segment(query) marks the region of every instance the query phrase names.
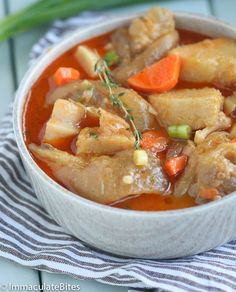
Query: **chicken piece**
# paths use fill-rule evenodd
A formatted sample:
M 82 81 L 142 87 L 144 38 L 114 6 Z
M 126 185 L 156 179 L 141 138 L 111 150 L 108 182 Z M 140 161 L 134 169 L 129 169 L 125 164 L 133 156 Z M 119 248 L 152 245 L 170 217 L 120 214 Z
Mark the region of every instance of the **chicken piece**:
M 215 132 L 208 136 L 206 140 L 195 148 L 190 155 L 188 165 L 183 174 L 175 186 L 174 194 L 177 196 L 181 196 L 187 193 L 192 196 L 199 197 L 202 191 L 206 189 L 216 188 L 219 193 L 219 196 L 224 196 L 236 190 L 236 143 L 231 142 L 226 132 Z
M 175 22 L 173 14 L 170 10 L 165 9 L 158 7 L 156 7 L 149 10 L 144 16 L 134 19 L 131 23 L 128 30 L 130 38 L 130 45 L 132 53 L 136 54 L 141 52 L 147 47 L 155 40 L 161 36 L 167 33 L 174 31 L 175 27 Z
M 65 152 L 56 149 L 51 146 L 46 144 L 39 146 L 30 143 L 29 148 L 36 157 L 47 164 L 51 169 L 58 181 L 74 192 L 88 199 L 105 204 L 111 203 L 130 195 L 136 195 L 144 193 L 165 193 L 168 189 L 169 183 L 162 171 L 159 159 L 152 153 L 148 151 L 148 165 L 141 167 L 136 167 L 133 162 L 133 150 L 127 150 L 119 152 L 112 157 L 106 156 L 95 157 L 86 160 L 80 157 L 76 157 Z M 132 183 L 126 183 L 123 178 L 128 175 L 131 176 Z
M 168 92 L 160 94 L 155 94 L 150 96 L 149 99 L 150 102 L 153 106 L 157 113 L 158 118 L 161 123 L 166 127 L 173 125 L 184 124 L 188 124 L 194 130 L 202 129 L 208 127 L 214 127 L 214 129 L 224 129 L 229 127 L 231 122 L 225 115 L 222 111 L 224 99 L 219 90 L 212 88 L 205 88 L 201 89 L 187 89 L 175 90 Z
M 62 99 L 59 99 L 55 102 L 52 113 L 50 118 L 46 124 L 45 133 L 42 141 L 49 143 L 58 139 L 68 137 L 75 135 L 79 132 L 79 123 L 84 116 L 85 112 L 84 108 L 80 105 L 70 101 Z
M 91 81 L 84 80 L 70 83 L 65 86 L 61 86 L 55 89 L 47 98 L 49 104 L 54 102 L 58 99 L 66 98 L 67 99 L 69 98 L 73 100 L 78 101 L 87 106 L 99 107 L 123 117 L 123 112 L 113 107 L 110 100 L 108 91 L 101 81 Z M 125 103 L 127 107 L 131 110 L 134 121 L 139 131 L 143 132 L 141 131 L 157 128 L 156 113 L 152 106 L 143 98 L 137 93 L 133 90 L 120 87 L 113 89 L 115 93 L 126 93 L 119 98 Z
M 100 155 L 105 154 L 110 155 L 120 151 L 132 148 L 134 145 L 135 140 L 130 128 L 129 124 L 124 120 L 118 116 L 108 112 L 102 109 L 98 109 L 100 116 L 99 122 L 100 126 L 93 128 L 85 128 L 80 131 L 76 144 L 77 150 L 77 155 L 82 154 L 95 154 Z
M 177 45 L 179 38 L 177 31 L 172 31 L 162 36 L 151 43 L 143 52 L 139 54 L 130 61 L 120 65 L 113 71 L 113 76 L 117 83 L 127 86 L 127 81 L 129 77 L 139 72 L 145 68 L 160 60 L 166 53 Z
M 200 42 L 188 45 L 182 46 L 170 51 L 170 54 L 176 54 L 180 55 L 182 62 L 181 72 L 180 76 L 181 80 L 198 83 L 215 83 L 223 85 L 229 85 L 236 82 L 236 41 L 231 39 L 221 38 L 211 40 L 207 39 Z

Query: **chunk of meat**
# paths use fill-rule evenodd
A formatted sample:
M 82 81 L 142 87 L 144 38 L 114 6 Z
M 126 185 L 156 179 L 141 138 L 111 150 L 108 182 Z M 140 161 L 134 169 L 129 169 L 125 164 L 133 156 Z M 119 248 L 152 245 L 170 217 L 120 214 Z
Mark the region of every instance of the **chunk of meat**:
M 218 119 L 215 125 L 210 126 L 203 129 L 195 132 L 194 141 L 196 144 L 200 144 L 201 143 L 205 140 L 208 135 L 218 130 L 222 130 L 227 129 L 231 126 L 231 122 L 230 118 L 227 117 L 224 112 L 220 112 L 219 115 Z
M 181 196 L 187 193 L 192 196 L 199 197 L 202 191 L 210 189 L 216 189 L 220 196 L 224 196 L 236 190 L 236 143 L 231 142 L 228 136 L 228 133 L 222 132 L 215 132 L 208 136 L 206 140 L 195 148 L 190 155 L 189 161 L 184 173 L 176 184 L 174 192 L 175 196 Z
M 130 43 L 132 54 L 136 54 L 141 52 L 155 40 L 161 36 L 174 30 L 175 28 L 175 22 L 173 14 L 170 10 L 158 7 L 156 7 L 149 10 L 144 16 L 134 19 L 131 23 L 128 29 L 130 38 Z
M 102 108 L 108 111 L 120 115 L 122 118 L 124 113 L 118 110 L 113 107 L 109 98 L 109 93 L 106 87 L 99 81 L 89 81 L 86 80 L 82 81 L 74 82 L 70 84 L 56 88 L 47 98 L 49 104 L 54 103 L 57 99 L 68 98 L 73 100 L 78 101 L 87 106 L 92 106 L 98 108 Z M 120 87 L 113 89 L 116 94 L 124 92 L 125 94 L 119 98 L 126 104 L 126 106 L 131 110 L 134 121 L 139 131 L 154 129 L 158 127 L 156 119 L 156 115 L 155 111 L 151 105 L 143 98 L 137 93 L 133 90 Z
M 56 149 L 49 145 L 36 146 L 35 144 L 30 144 L 29 147 L 33 154 L 39 159 L 48 165 L 57 179 L 70 190 L 88 199 L 105 204 L 111 203 L 130 195 L 146 193 L 165 193 L 168 189 L 169 183 L 162 171 L 159 160 L 155 155 L 148 151 L 148 165 L 141 167 L 136 167 L 133 162 L 133 150 L 127 150 L 119 152 L 112 157 L 106 156 L 102 156 L 86 160 L 80 157 L 76 157 L 65 152 Z M 132 177 L 132 183 L 127 184 L 123 178 L 123 177 L 128 175 Z
M 113 92 L 116 94 L 124 93 L 120 98 L 121 100 L 126 106 L 130 111 L 134 120 L 135 125 L 140 132 L 142 132 L 145 130 L 154 129 L 158 127 L 156 119 L 156 113 L 153 107 L 143 98 L 135 91 L 131 89 L 127 89 L 122 87 L 113 88 Z M 99 92 L 98 96 L 102 96 L 107 98 L 108 103 L 106 103 L 105 108 L 109 104 L 111 107 L 111 103 L 109 99 L 109 93 L 106 88 L 101 82 L 97 82 L 96 85 L 97 92 Z M 123 117 L 123 113 L 118 110 L 114 111 Z M 115 107 L 112 107 L 113 112 Z M 99 102 L 97 98 L 96 103 Z
M 123 65 L 124 64 L 130 62 L 131 58 L 130 39 L 129 33 L 127 28 L 119 28 L 111 35 L 112 45 L 115 51 L 119 57 L 119 59 Z
M 129 62 L 125 62 L 124 64 L 120 64 L 113 72 L 113 76 L 117 83 L 127 86 L 127 81 L 129 77 L 137 73 L 156 62 L 166 55 L 168 51 L 172 49 L 177 45 L 179 38 L 177 31 L 172 31 L 162 36 L 154 41 L 141 53 L 136 56 Z
M 44 143 L 45 142 L 51 143 L 50 142 L 58 139 L 67 137 L 75 135 L 79 132 L 79 123 L 83 117 L 85 113 L 85 111 L 83 107 L 71 101 L 66 100 L 62 99 L 59 99 L 55 102 L 52 113 L 50 118 L 46 124 L 45 133 L 43 139 Z
M 179 38 L 177 31 L 175 29 L 175 23 L 173 15 L 169 10 L 157 7 L 159 8 L 151 8 L 145 15 L 139 18 L 135 18 L 131 23 L 128 28 L 122 28 L 115 31 L 112 36 L 112 43 L 114 48 L 119 56 L 120 63 L 118 67 L 113 71 L 113 75 L 116 81 L 121 84 L 126 86 L 128 78 L 161 59 L 166 53 L 177 45 Z
M 82 154 L 95 154 L 100 155 L 105 154 L 110 155 L 120 151 L 132 148 L 134 145 L 135 140 L 130 128 L 129 124 L 124 120 L 118 116 L 108 112 L 102 109 L 98 109 L 99 115 L 99 122 L 100 126 L 93 128 L 85 128 L 81 130 L 78 136 L 76 144 L 77 150 L 77 155 Z
M 175 90 L 161 94 L 155 94 L 150 96 L 149 100 L 155 109 L 159 120 L 165 127 L 173 125 L 186 124 L 190 126 L 195 130 L 202 129 L 208 127 L 213 127 L 219 129 L 224 129 L 230 126 L 230 119 L 226 117 L 222 111 L 224 99 L 219 90 L 212 88 L 205 88 L 201 89 L 187 89 Z
M 99 120 L 100 124 L 100 129 L 99 127 L 100 133 L 107 134 L 118 134 L 129 135 L 130 127 L 128 123 L 122 118 L 117 115 L 110 113 L 100 108 L 98 110 L 100 118 Z
M 231 39 L 221 38 L 217 38 L 219 39 L 206 40 L 196 43 L 179 47 L 173 50 L 171 50 L 170 54 L 179 54 L 181 58 L 182 62 L 182 67 L 181 74 L 180 78 L 185 81 L 193 82 L 198 83 L 215 83 L 225 85 L 229 85 L 236 82 L 236 41 Z
M 113 134 L 107 134 L 101 133 L 99 128 L 95 127 L 96 128 L 85 128 L 80 131 L 76 144 L 77 149 L 76 153 L 77 155 L 82 154 L 86 154 L 107 155 L 111 155 L 117 152 L 132 148 L 134 147 L 134 138 L 131 132 L 129 135 Z
M 61 99 L 72 99 L 75 101 L 86 101 L 90 99 L 93 94 L 93 86 L 91 82 L 87 80 L 82 80 L 84 81 L 79 81 L 71 82 L 65 85 L 57 87 L 51 92 L 47 95 L 46 100 L 46 105 L 50 105 L 55 103 L 56 100 Z

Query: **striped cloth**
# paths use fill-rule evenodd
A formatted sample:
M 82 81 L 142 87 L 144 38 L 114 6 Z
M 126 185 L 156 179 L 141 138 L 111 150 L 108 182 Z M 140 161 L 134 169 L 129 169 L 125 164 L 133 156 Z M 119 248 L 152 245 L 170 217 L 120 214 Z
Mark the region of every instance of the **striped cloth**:
M 75 238 L 69 235 L 59 226 L 52 219 L 41 206 L 34 193 L 19 156 L 12 128 L 12 107 L 10 107 L 9 112 L 1 122 L 0 133 L 0 249 L 0 255 L 23 265 L 40 270 L 67 274 L 79 279 L 94 279 L 103 283 L 130 287 L 129 292 L 142 291 L 146 288 L 159 288 L 154 291 L 236 291 L 236 240 L 218 248 L 195 256 L 173 260 L 152 260 L 130 259 L 114 256 L 92 248 Z M 91 20 L 91 15 L 85 14 L 81 17 L 77 17 L 64 21 L 55 22 L 51 30 L 35 45 L 31 54 L 31 61 L 37 57 L 49 45 L 58 41 L 62 35 L 79 25 L 88 25 Z M 102 19 L 102 15 L 92 15 L 93 23 Z

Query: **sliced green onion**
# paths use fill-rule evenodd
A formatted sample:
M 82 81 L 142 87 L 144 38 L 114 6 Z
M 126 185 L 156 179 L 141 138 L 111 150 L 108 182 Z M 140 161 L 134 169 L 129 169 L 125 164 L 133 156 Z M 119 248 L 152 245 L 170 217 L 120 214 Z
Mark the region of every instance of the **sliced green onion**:
M 188 125 L 185 124 L 181 125 L 173 125 L 168 127 L 168 134 L 171 138 L 182 139 L 190 139 L 192 131 L 192 128 Z
M 114 65 L 118 63 L 119 59 L 119 57 L 115 51 L 113 50 L 108 51 L 105 55 L 104 58 L 104 59 L 108 66 Z
M 49 22 L 56 19 L 60 18 L 64 18 L 80 13 L 84 11 L 93 10 L 100 10 L 130 5 L 135 5 L 141 3 L 146 3 L 147 0 L 107 0 L 100 1 L 94 0 L 40 0 L 30 5 L 18 12 L 12 14 L 6 17 L 0 21 L 0 42 L 19 33 L 26 31 L 32 28 L 40 25 L 44 25 Z M 147 2 L 156 2 L 156 0 L 149 0 Z

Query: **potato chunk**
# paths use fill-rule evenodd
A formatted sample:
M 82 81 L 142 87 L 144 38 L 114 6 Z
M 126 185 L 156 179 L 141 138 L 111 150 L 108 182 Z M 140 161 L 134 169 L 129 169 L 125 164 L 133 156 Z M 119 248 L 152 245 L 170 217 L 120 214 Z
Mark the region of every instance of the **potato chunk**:
M 182 124 L 187 124 L 195 130 L 213 126 L 218 125 L 221 120 L 225 122 L 225 118 L 227 121 L 223 127 L 226 127 L 230 125 L 230 120 L 221 112 L 223 105 L 223 101 L 224 99 L 219 90 L 211 88 L 205 88 L 201 89 L 190 89 L 174 90 L 166 93 L 150 95 L 149 99 L 150 103 L 151 103 L 157 112 L 158 118 L 163 125 L 166 126 Z
M 95 66 L 98 61 L 100 57 L 99 56 L 96 52 L 85 46 L 81 45 L 79 46 L 78 47 L 76 53 L 76 58 L 80 64 L 89 76 L 92 77 L 92 78 L 97 76 L 96 72 L 95 71 Z
M 59 99 L 55 102 L 51 116 L 48 122 L 47 122 L 44 136 L 43 141 L 49 143 L 51 141 L 75 135 L 79 132 L 78 124 L 84 115 L 85 111 L 83 107 L 71 101 L 66 100 L 62 99 Z
M 222 38 L 218 38 L 211 40 L 207 39 L 197 43 L 183 46 L 177 48 L 170 51 L 170 54 L 176 54 L 180 55 L 182 62 L 182 68 L 180 78 L 186 81 L 198 83 L 217 83 L 225 85 L 228 85 L 236 81 L 236 41 L 230 39 Z

